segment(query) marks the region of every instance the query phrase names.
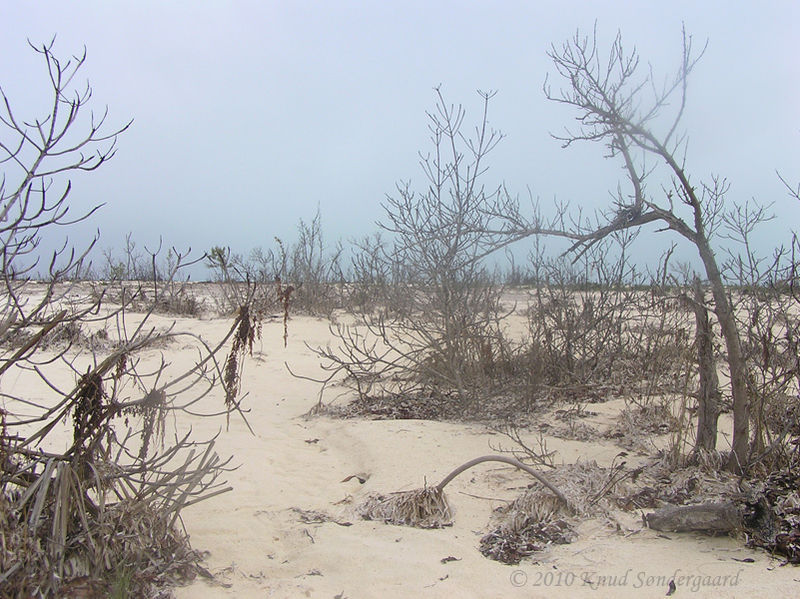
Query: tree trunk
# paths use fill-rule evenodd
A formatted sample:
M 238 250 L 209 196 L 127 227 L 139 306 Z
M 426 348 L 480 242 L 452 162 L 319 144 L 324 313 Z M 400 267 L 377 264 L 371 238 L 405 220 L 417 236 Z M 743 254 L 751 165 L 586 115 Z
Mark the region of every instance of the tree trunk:
M 728 532 L 741 528 L 742 524 L 742 516 L 736 505 L 729 502 L 678 506 L 667 506 L 645 515 L 644 519 L 648 527 L 655 530 L 670 532 L 704 531 L 717 533 Z
M 696 440 L 694 449 L 695 453 L 700 450 L 713 451 L 716 447 L 718 425 L 720 393 L 713 348 L 713 333 L 707 310 L 704 305 L 704 295 L 699 278 L 694 280 L 694 309 L 696 321 L 696 343 L 699 373 L 698 408 L 697 414 L 698 418 Z
M 747 462 L 749 439 L 749 417 L 750 405 L 746 380 L 746 367 L 742 353 L 740 341 L 731 304 L 728 298 L 713 252 L 703 234 L 695 240 L 711 286 L 715 305 L 715 310 L 727 351 L 727 362 L 729 367 L 733 402 L 733 414 L 734 426 L 732 448 L 727 465 L 728 470 L 735 473 L 741 473 Z

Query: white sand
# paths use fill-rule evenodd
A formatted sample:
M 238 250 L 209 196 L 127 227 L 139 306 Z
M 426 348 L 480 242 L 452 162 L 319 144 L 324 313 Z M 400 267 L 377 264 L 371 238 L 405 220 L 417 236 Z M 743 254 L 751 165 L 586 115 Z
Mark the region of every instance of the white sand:
M 642 527 L 640 514 L 620 514 L 625 529 L 616 532 L 603 521 L 586 521 L 580 528 L 581 538 L 572 544 L 553 547 L 538 560 L 510 567 L 483 557 L 477 548 L 494 508 L 517 496 L 531 480 L 510 468 L 487 463 L 456 479 L 446 490 L 456 512 L 454 527 L 437 530 L 421 530 L 358 520 L 351 508 L 369 493 L 411 489 L 438 482 L 453 466 L 488 452 L 504 439 L 479 425 L 416 421 L 373 421 L 302 417 L 317 401 L 318 386 L 293 377 L 284 369 L 285 360 L 295 372 L 319 377 L 318 360 L 302 343 L 324 344 L 329 338 L 327 321 L 297 316 L 290 321 L 289 348 L 283 349 L 281 323 L 266 324 L 259 354 L 245 365 L 243 389 L 250 392 L 248 418 L 257 434 L 253 435 L 236 419 L 218 443 L 220 454 L 233 454 L 240 468 L 228 477 L 235 491 L 186 509 L 183 517 L 195 548 L 209 550 L 208 565 L 219 583 L 200 580 L 176 591 L 179 598 L 348 597 L 643 597 L 665 596 L 671 577 L 679 585 L 673 596 L 758 597 L 800 596 L 800 571 L 727 537 L 713 538 L 698 534 L 662 534 Z M 606 440 L 589 443 L 548 439 L 548 448 L 558 450 L 557 460 L 593 459 L 607 465 L 620 449 Z M 322 511 L 350 525 L 303 522 L 295 509 Z M 194 322 L 210 335 L 227 327 L 222 321 Z M 595 423 L 603 422 L 613 405 L 601 404 Z M 369 474 L 366 483 L 340 481 L 352 474 Z M 198 433 L 217 429 L 205 421 L 192 423 Z M 755 563 L 736 561 L 751 557 Z M 441 562 L 452 555 L 457 561 Z
M 678 585 L 674 597 L 800 597 L 800 570 L 770 558 L 765 552 L 747 550 L 739 540 L 695 534 L 662 534 L 642 527 L 641 514 L 618 514 L 624 525 L 620 531 L 597 519 L 580 525 L 580 538 L 571 544 L 552 547 L 533 561 L 510 567 L 481 556 L 478 541 L 487 531 L 492 510 L 519 495 L 531 479 L 509 467 L 485 463 L 454 480 L 446 489 L 455 513 L 455 525 L 441 530 L 423 530 L 358 520 L 352 508 L 369 493 L 406 490 L 436 483 L 455 466 L 510 442 L 480 425 L 409 420 L 395 421 L 336 420 L 325 417 L 302 418 L 316 404 L 319 385 L 290 376 L 283 363 L 288 362 L 296 373 L 320 377 L 318 359 L 303 344 L 324 345 L 331 340 L 327 321 L 306 317 L 292 317 L 288 349 L 283 347 L 283 323 L 267 322 L 254 356 L 246 361 L 242 389 L 249 394 L 245 402 L 254 435 L 236 416 L 218 438 L 217 449 L 222 456 L 233 455 L 238 468 L 226 477 L 235 490 L 185 509 L 184 522 L 195 548 L 209 551 L 207 565 L 217 580 L 211 582 L 201 579 L 175 591 L 179 599 L 293 597 L 637 597 L 665 597 L 672 577 Z M 548 448 L 557 451 L 556 461 L 570 463 L 580 458 L 608 465 L 620 449 L 607 439 L 585 443 L 547 438 Z M 222 338 L 232 324 L 230 319 L 180 319 L 176 329 L 198 333 L 211 343 Z M 24 389 L 30 399 L 53 397 L 30 373 L 11 373 L 2 380 L 5 392 Z M 188 339 L 147 355 L 155 364 L 163 352 L 176 369 L 189 367 L 196 356 Z M 224 419 L 184 417 L 177 424 L 182 430 L 191 425 L 198 440 L 210 438 L 224 426 Z M 603 430 L 624 403 L 615 400 L 590 406 L 598 415 L 586 421 Z M 319 510 L 349 525 L 303 522 L 297 510 Z M 221 407 L 221 394 L 203 400 L 211 410 Z M 341 481 L 352 474 L 369 475 L 367 482 Z M 166 327 L 175 319 L 157 316 L 151 324 Z M 74 384 L 75 374 L 64 372 L 64 387 Z M 332 388 L 326 397 L 331 398 L 344 389 Z

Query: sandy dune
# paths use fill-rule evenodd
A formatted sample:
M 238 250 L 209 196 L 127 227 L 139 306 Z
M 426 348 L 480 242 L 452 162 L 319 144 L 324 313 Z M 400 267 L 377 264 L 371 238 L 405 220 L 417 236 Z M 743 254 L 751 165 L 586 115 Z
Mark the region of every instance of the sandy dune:
M 210 582 L 201 579 L 176 591 L 179 598 L 348 597 L 642 597 L 666 596 L 670 578 L 678 583 L 674 596 L 754 597 L 799 595 L 800 572 L 727 537 L 714 538 L 695 534 L 662 534 L 642 527 L 640 514 L 620 514 L 621 531 L 607 521 L 593 520 L 581 524 L 579 541 L 552 548 L 533 561 L 510 567 L 482 557 L 477 548 L 493 509 L 518 495 L 531 480 L 510 468 L 486 463 L 455 480 L 446 490 L 457 515 L 454 527 L 437 530 L 421 530 L 358 520 L 352 507 L 371 492 L 393 492 L 433 484 L 461 462 L 492 451 L 502 439 L 481 425 L 419 421 L 338 420 L 325 417 L 302 418 L 317 400 L 317 385 L 290 376 L 283 363 L 288 362 L 294 371 L 311 376 L 320 375 L 317 360 L 303 343 L 324 344 L 329 338 L 327 321 L 297 316 L 290 323 L 289 347 L 283 348 L 281 322 L 267 323 L 255 356 L 245 366 L 243 389 L 251 393 L 246 401 L 254 435 L 236 418 L 218 440 L 219 453 L 234 455 L 239 468 L 228 476 L 236 490 L 186 509 L 183 518 L 195 548 L 209 550 L 207 565 L 217 580 Z M 607 465 L 620 449 L 607 440 L 585 443 L 548 439 L 549 448 L 558 450 L 557 461 L 594 460 Z M 228 320 L 184 320 L 180 324 L 211 339 L 227 330 Z M 202 419 L 178 424 L 192 427 L 200 437 L 215 433 L 221 424 L 218 420 Z M 601 425 L 621 403 L 608 402 L 594 421 Z M 169 349 L 170 357 L 177 362 L 191 357 Z M 369 476 L 363 485 L 355 478 L 341 481 L 352 474 Z M 320 522 L 314 511 L 325 513 L 331 520 Z
M 434 484 L 457 465 L 510 442 L 484 425 L 413 420 L 341 420 L 328 417 L 303 417 L 317 402 L 319 386 L 290 375 L 283 362 L 302 375 L 321 376 L 318 360 L 305 345 L 324 345 L 331 340 L 327 320 L 295 315 L 289 323 L 289 347 L 283 348 L 283 325 L 278 319 L 264 324 L 263 335 L 245 365 L 243 383 L 252 435 L 241 418 L 232 418 L 226 431 L 224 419 L 182 416 L 175 424 L 182 431 L 191 426 L 197 439 L 207 439 L 221 431 L 216 450 L 239 466 L 226 477 L 235 490 L 185 509 L 184 522 L 195 548 L 208 551 L 207 565 L 215 580 L 200 579 L 175 591 L 179 599 L 293 597 L 659 597 L 667 595 L 669 579 L 677 581 L 673 596 L 756 597 L 794 597 L 800 595 L 800 571 L 762 552 L 746 549 L 740 540 L 696 534 L 663 534 L 643 527 L 639 512 L 616 514 L 617 523 L 603 519 L 584 521 L 578 541 L 555 547 L 515 567 L 483 558 L 477 546 L 488 529 L 492 511 L 521 494 L 531 478 L 501 464 L 483 464 L 456 479 L 446 490 L 455 512 L 455 525 L 440 530 L 424 530 L 359 520 L 353 508 L 371 492 L 387 493 Z M 621 449 L 608 439 L 583 442 L 547 437 L 548 449 L 557 451 L 556 462 L 594 461 L 608 466 Z M 196 333 L 213 344 L 224 336 L 233 321 L 223 318 L 176 318 L 155 315 L 151 325 Z M 190 367 L 196 355 L 189 339 L 144 354 L 143 359 L 156 365 L 163 355 L 176 370 Z M 24 390 L 30 399 L 45 399 L 51 395 L 33 373 L 19 372 L 3 378 L 4 391 Z M 591 406 L 598 413 L 585 421 L 603 431 L 625 403 L 616 399 Z M 216 411 L 222 402 L 220 392 L 205 399 L 207 409 Z M 69 388 L 76 374 L 64 371 L 62 384 Z M 335 387 L 328 390 L 326 401 L 345 391 Z M 63 439 L 65 448 L 71 437 L 67 426 Z

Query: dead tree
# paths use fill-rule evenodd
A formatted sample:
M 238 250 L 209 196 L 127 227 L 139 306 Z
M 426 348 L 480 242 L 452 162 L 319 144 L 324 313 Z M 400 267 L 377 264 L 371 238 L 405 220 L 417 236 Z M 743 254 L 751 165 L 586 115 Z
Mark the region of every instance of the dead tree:
M 651 71 L 641 74 L 637 50 L 626 51 L 619 33 L 614 40 L 607 55 L 602 57 L 595 32 L 590 36 L 576 35 L 560 47 L 553 46 L 549 52 L 557 73 L 568 83 L 560 92 L 553 91 L 548 81 L 543 85 L 547 99 L 576 108 L 578 127 L 556 136 L 564 147 L 582 141 L 604 143 L 609 151 L 608 157 L 621 159 L 631 188 L 626 192 L 618 189 L 614 203 L 604 214 L 605 224 L 590 226 L 578 219 L 571 228 L 563 228 L 554 234 L 574 240 L 570 250 L 579 255 L 592 245 L 615 232 L 655 223 L 662 225 L 660 231 L 672 230 L 694 245 L 702 262 L 714 301 L 714 310 L 724 341 L 730 373 L 734 422 L 732 449 L 728 466 L 731 470 L 740 471 L 748 461 L 750 399 L 747 386 L 747 369 L 742 353 L 739 333 L 712 244 L 713 236 L 723 219 L 728 183 L 717 177 L 707 182 L 695 181 L 686 168 L 686 139 L 679 131 L 687 100 L 688 79 L 705 50 L 694 53 L 691 38 L 684 32 L 681 64 L 674 77 L 660 85 Z M 535 218 L 526 217 L 512 198 L 501 210 L 506 223 L 503 230 L 516 240 L 528 235 L 553 234 Z M 648 179 L 661 173 L 669 183 L 648 188 Z
M 170 330 L 159 332 L 148 322 L 157 305 L 153 300 L 133 322 L 127 318 L 134 296 L 124 294 L 112 305 L 89 289 L 70 282 L 82 267 L 94 242 L 79 251 L 66 245 L 47 256 L 41 246 L 55 228 L 88 218 L 94 210 L 82 215 L 69 214 L 70 173 L 95 170 L 114 156 L 118 136 L 129 126 L 106 128 L 106 112 L 88 114 L 92 88 L 73 84 L 87 54 L 60 61 L 51 43 L 32 47 L 44 60 L 52 98 L 48 112 L 37 117 L 23 117 L 1 87 L 0 115 L 0 249 L 3 261 L 0 294 L 0 481 L 0 584 L 4 596 L 61 596 L 65 582 L 80 575 L 102 580 L 124 570 L 143 585 L 163 582 L 191 571 L 197 557 L 176 525 L 183 507 L 228 490 L 222 479 L 228 464 L 214 452 L 214 439 L 199 441 L 166 428 L 169 414 L 203 411 L 201 400 L 224 386 L 224 405 L 210 410 L 224 415 L 239 411 L 237 392 L 242 356 L 259 330 L 256 317 L 244 305 L 227 335 L 212 346 L 196 335 Z M 163 356 L 148 363 L 142 352 L 160 347 L 179 337 L 197 349 L 195 364 L 180 372 L 171 369 Z M 72 426 L 69 444 L 50 442 L 64 426 Z M 186 257 L 176 253 L 166 280 L 175 277 Z M 40 389 L 32 398 L 28 386 L 13 383 L 24 374 Z M 232 338 L 236 340 L 227 363 L 216 357 Z M 145 596 L 144 588 L 138 587 L 130 593 Z M 145 564 L 135 556 L 150 556 Z

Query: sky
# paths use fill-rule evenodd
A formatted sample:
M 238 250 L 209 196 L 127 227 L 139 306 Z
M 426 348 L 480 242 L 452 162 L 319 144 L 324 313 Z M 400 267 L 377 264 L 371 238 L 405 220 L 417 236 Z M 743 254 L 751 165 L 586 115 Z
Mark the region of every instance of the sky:
M 465 105 L 468 124 L 478 123 L 481 105 L 476 90 L 498 90 L 489 108 L 489 124 L 507 135 L 488 160 L 487 187 L 504 182 L 513 194 L 538 197 L 544 207 L 563 200 L 590 212 L 605 206 L 624 173 L 597 143 L 564 148 L 551 136 L 573 123 L 576 113 L 545 98 L 541 88 L 546 76 L 558 87 L 547 49 L 595 26 L 605 46 L 619 32 L 661 79 L 674 71 L 680 61 L 682 24 L 698 47 L 708 42 L 706 53 L 690 79 L 688 107 L 683 124 L 688 137 L 687 168 L 698 180 L 714 174 L 729 178 L 729 200 L 771 202 L 778 217 L 758 239 L 765 249 L 800 221 L 800 203 L 789 199 L 775 172 L 800 182 L 800 4 L 794 0 L 759 3 L 739 1 L 413 1 L 136 1 L 94 0 L 21 2 L 1 0 L 0 9 L 0 84 L 19 113 L 32 120 L 44 109 L 48 83 L 43 61 L 28 47 L 55 38 L 55 54 L 65 57 L 88 50 L 80 81 L 90 80 L 95 112 L 108 107 L 110 125 L 134 124 L 120 136 L 116 157 L 96 171 L 73 176 L 72 206 L 76 212 L 103 203 L 104 207 L 87 223 L 71 231 L 72 242 L 101 230 L 100 248 L 121 248 L 128 231 L 140 245 L 164 243 L 198 253 L 220 244 L 244 253 L 257 246 L 270 247 L 275 236 L 291 241 L 299 219 L 311 220 L 319 207 L 327 241 L 356 239 L 376 231 L 384 200 L 401 180 L 422 186 L 419 153 L 430 149 L 426 113 L 435 107 L 434 87 L 440 86 L 448 102 Z

